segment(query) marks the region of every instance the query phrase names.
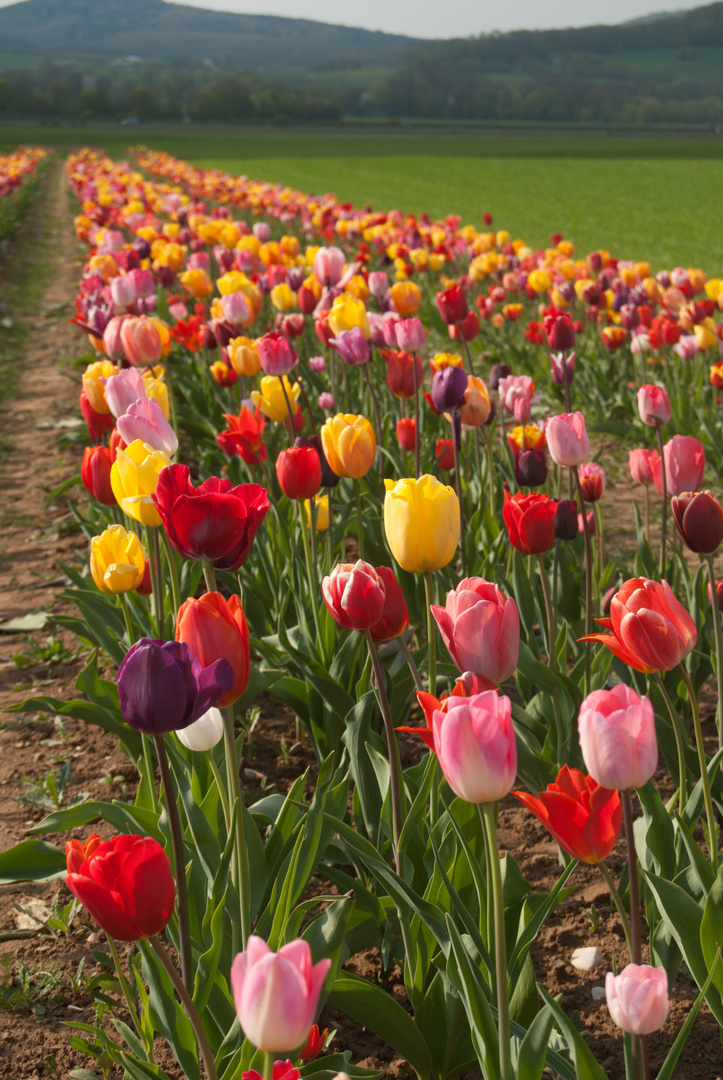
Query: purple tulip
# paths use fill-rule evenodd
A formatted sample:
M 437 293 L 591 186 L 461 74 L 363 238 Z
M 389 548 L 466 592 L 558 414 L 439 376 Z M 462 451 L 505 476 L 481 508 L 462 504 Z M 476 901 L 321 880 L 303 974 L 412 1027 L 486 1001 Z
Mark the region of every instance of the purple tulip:
M 435 408 L 441 413 L 460 406 L 468 386 L 468 376 L 462 368 L 451 365 L 434 374 L 432 385 L 432 398 Z
M 118 669 L 116 677 L 118 686 L 121 715 L 129 726 L 146 734 L 157 735 L 187 727 L 199 718 L 233 687 L 234 679 L 233 669 L 227 659 L 220 659 L 204 668 L 188 645 L 182 642 L 142 638 L 129 650 Z
M 567 355 L 564 352 L 550 353 L 551 373 L 553 381 L 558 385 L 564 386 L 566 381 L 566 374 L 568 384 L 572 383 L 574 377 L 575 359 L 574 351 Z
M 330 339 L 330 343 L 339 353 L 343 361 L 350 366 L 356 366 L 367 362 L 370 357 L 370 346 L 359 326 L 354 326 L 352 329 L 340 332 L 335 338 Z

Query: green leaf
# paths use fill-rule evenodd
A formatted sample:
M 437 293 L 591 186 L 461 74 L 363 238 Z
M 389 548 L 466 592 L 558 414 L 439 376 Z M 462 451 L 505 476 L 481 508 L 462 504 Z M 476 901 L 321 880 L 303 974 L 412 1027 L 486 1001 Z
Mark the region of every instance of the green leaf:
M 0 853 L 0 884 L 10 884 L 21 881 L 48 881 L 66 875 L 66 858 L 63 852 L 54 845 L 46 841 L 32 840 L 24 840 L 7 851 Z
M 500 1080 L 499 1055 L 499 1034 L 479 972 L 478 965 L 472 962 L 470 954 L 451 917 L 447 914 L 446 919 L 450 938 L 451 948 L 447 964 L 447 976 L 459 992 L 464 1004 L 471 1030 L 472 1041 L 480 1064 L 487 1080 Z
M 519 1049 L 517 1059 L 517 1075 L 525 1080 L 540 1080 L 547 1065 L 546 1055 L 554 1022 L 554 1015 L 547 1005 L 539 1012 L 529 1027 Z
M 542 987 L 538 986 L 539 993 L 551 1011 L 567 1042 L 575 1069 L 577 1080 L 608 1080 L 607 1076 L 595 1059 L 571 1021 L 559 1005 Z
M 146 940 L 140 940 L 138 946 L 142 955 L 144 976 L 148 985 L 149 1005 L 154 1024 L 167 1040 L 188 1080 L 201 1080 L 196 1039 L 190 1022 L 184 1010 L 176 999 L 174 986 L 150 943 Z
M 555 695 L 558 691 L 558 680 L 547 665 L 536 659 L 531 651 L 524 642 L 521 641 L 518 664 L 518 671 L 535 687 L 550 695 Z
M 677 1036 L 675 1041 L 657 1075 L 656 1080 L 671 1080 L 680 1054 L 687 1039 L 708 992 L 711 984 L 719 969 L 721 956 L 720 949 L 718 949 L 708 976 L 697 998 Z
M 713 968 L 719 956 L 720 947 L 723 943 L 723 864 L 720 865 L 716 879 L 709 892 L 704 907 L 700 928 L 700 940 L 703 954 L 709 973 Z M 723 994 L 723 971 L 713 980 L 719 991 Z
M 420 1076 L 429 1076 L 432 1068 L 431 1058 L 422 1034 L 408 1014 L 394 998 L 378 986 L 348 971 L 340 971 L 333 984 L 329 997 L 329 1003 L 369 1029 L 391 1046 L 411 1065 Z

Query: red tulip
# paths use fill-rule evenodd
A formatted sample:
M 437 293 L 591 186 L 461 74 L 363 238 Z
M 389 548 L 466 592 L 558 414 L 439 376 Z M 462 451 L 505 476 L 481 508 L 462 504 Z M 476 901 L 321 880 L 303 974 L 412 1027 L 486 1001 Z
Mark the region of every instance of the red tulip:
M 469 311 L 464 319 L 458 324 L 449 324 L 448 329 L 449 337 L 453 340 L 464 340 L 468 342 L 473 340 L 479 332 L 480 328 L 480 324 L 478 316 L 474 312 Z
M 466 318 L 468 313 L 468 306 L 465 292 L 458 283 L 445 290 L 436 294 L 436 301 L 438 310 L 444 322 L 448 324 L 455 324 L 463 322 Z
M 697 642 L 697 629 L 689 614 L 673 593 L 667 582 L 658 583 L 645 578 L 634 578 L 625 582 L 611 601 L 609 618 L 595 620 L 611 633 L 597 633 L 584 636 L 582 641 L 597 641 L 609 647 L 612 653 L 633 669 L 648 673 L 673 670 L 691 651 Z
M 699 440 L 692 436 L 676 435 L 663 446 L 663 451 L 665 462 L 667 494 L 669 498 L 683 493 L 696 491 L 701 484 L 705 467 L 705 451 Z M 657 490 L 662 496 L 662 468 L 659 455 L 652 462 L 653 479 Z
M 227 479 L 211 477 L 194 489 L 187 465 L 173 464 L 161 470 L 153 499 L 172 545 L 184 559 L 208 559 L 217 569 L 236 571 L 247 558 L 257 531 L 270 506 L 267 491 L 257 484 L 234 485 Z
M 231 414 L 222 414 L 228 425 L 227 429 L 219 433 L 216 437 L 217 443 L 222 451 L 230 457 L 238 454 L 248 465 L 255 465 L 266 460 L 267 454 L 266 448 L 262 438 L 265 425 L 265 419 L 258 409 L 255 414 L 244 405 L 238 416 Z
M 69 889 L 106 933 L 119 941 L 135 941 L 156 935 L 166 926 L 172 914 L 175 901 L 175 886 L 168 857 L 156 839 L 134 835 L 123 835 L 103 842 L 98 834 L 93 834 L 84 843 L 74 838 L 66 844 L 67 872 L 66 883 Z
M 468 696 L 462 679 L 458 679 L 451 694 L 439 699 L 427 692 L 421 691 L 417 693 L 417 699 L 424 713 L 427 727 L 419 728 L 407 726 L 398 726 L 396 730 L 411 734 L 416 734 L 422 739 L 431 751 L 435 752 L 432 724 L 432 717 L 436 711 L 446 711 L 450 703 L 456 698 Z M 484 684 L 484 682 L 476 682 L 470 693 L 477 693 L 484 689 L 490 689 L 492 684 Z
M 410 399 L 414 396 L 414 364 L 417 368 L 417 384 L 421 386 L 423 375 L 423 367 L 422 360 L 413 354 L 402 351 L 386 350 L 380 350 L 383 357 L 387 363 L 387 380 L 390 391 L 397 397 Z
M 328 1031 L 326 1027 L 323 1032 L 320 1032 L 318 1024 L 314 1024 L 310 1030 L 305 1047 L 298 1053 L 298 1057 L 304 1061 L 312 1060 L 317 1057 L 324 1047 L 325 1042 Z
M 294 446 L 279 453 L 276 462 L 276 473 L 282 491 L 288 498 L 296 500 L 305 500 L 313 498 L 321 488 L 321 463 L 317 451 L 309 446 Z
M 455 465 L 454 444 L 452 439 L 445 438 L 441 438 L 436 440 L 435 449 L 435 455 L 438 467 L 444 471 L 451 471 Z
M 696 493 L 686 493 L 673 497 L 671 501 L 674 518 L 680 535 L 684 542 L 693 552 L 706 555 L 715 552 L 723 539 L 723 507 L 711 492 L 707 490 Z
M 354 564 L 339 564 L 322 581 L 322 593 L 325 604 L 336 622 L 346 629 L 366 630 L 372 627 L 382 619 L 385 605 L 385 588 L 383 580 L 375 569 L 369 563 L 359 560 Z
M 396 433 L 400 448 L 406 451 L 413 451 L 415 447 L 415 441 L 416 423 L 414 418 L 402 418 L 396 422 Z
M 529 809 L 548 830 L 563 849 L 574 858 L 594 865 L 606 859 L 614 848 L 620 832 L 622 816 L 621 802 L 618 791 L 601 787 L 590 777 L 566 765 L 560 770 L 555 783 L 549 785 L 537 798 L 526 792 L 514 791 L 514 796 Z
M 84 485 L 91 496 L 106 506 L 116 506 L 116 500 L 110 485 L 110 472 L 112 463 L 110 450 L 104 446 L 97 445 L 92 447 L 85 447 L 81 464 L 81 478 Z
M 393 570 L 386 566 L 378 566 L 376 572 L 383 582 L 385 593 L 385 601 L 382 615 L 378 622 L 370 627 L 371 636 L 376 641 L 384 642 L 396 638 L 406 630 L 409 622 L 409 615 L 406 601 L 403 590 L 397 579 Z
M 556 352 L 563 352 L 574 348 L 575 342 L 575 331 L 569 314 L 553 310 L 544 316 L 544 328 L 549 348 Z
M 555 541 L 555 529 L 554 524 L 557 507 L 556 501 L 543 494 L 523 494 L 519 492 L 513 498 L 506 492 L 503 510 L 503 517 L 511 542 L 515 548 L 525 554 L 540 554 L 550 549 Z
M 99 441 L 102 435 L 114 428 L 115 424 L 115 419 L 111 413 L 99 413 L 94 410 L 87 396 L 86 392 L 83 388 L 80 392 L 79 401 L 80 410 L 88 429 L 89 438 L 95 443 Z
M 248 685 L 250 673 L 250 640 L 247 622 L 239 597 L 233 594 L 228 601 L 218 592 L 207 592 L 198 599 L 189 598 L 181 605 L 176 618 L 175 640 L 187 643 L 204 669 L 223 658 L 229 661 L 234 675 L 234 685 L 218 699 L 217 705 L 221 708 L 232 704 L 242 696 Z

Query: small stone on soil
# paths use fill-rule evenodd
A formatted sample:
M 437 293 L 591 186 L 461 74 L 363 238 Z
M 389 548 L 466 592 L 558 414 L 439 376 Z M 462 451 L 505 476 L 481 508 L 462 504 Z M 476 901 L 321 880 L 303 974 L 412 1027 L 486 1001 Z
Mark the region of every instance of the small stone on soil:
M 582 947 L 575 950 L 572 955 L 570 961 L 573 967 L 581 971 L 591 971 L 598 967 L 604 960 L 603 955 L 597 947 Z

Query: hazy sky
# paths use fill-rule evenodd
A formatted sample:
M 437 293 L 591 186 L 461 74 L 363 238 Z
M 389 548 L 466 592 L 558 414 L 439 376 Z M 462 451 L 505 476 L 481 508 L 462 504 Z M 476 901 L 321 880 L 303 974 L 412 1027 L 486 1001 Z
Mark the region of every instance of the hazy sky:
M 357 26 L 420 37 L 450 37 L 476 35 L 494 30 L 559 28 L 600 23 L 614 24 L 662 10 L 684 10 L 701 6 L 707 0 L 668 0 L 669 8 L 664 0 L 604 0 L 548 0 L 543 5 L 537 0 L 507 0 L 503 3 L 485 0 L 368 0 L 356 5 L 342 5 L 336 0 L 203 0 L 175 0 L 192 6 L 218 10 L 309 18 L 325 22 Z M 1 8 L 17 0 L 0 0 Z

